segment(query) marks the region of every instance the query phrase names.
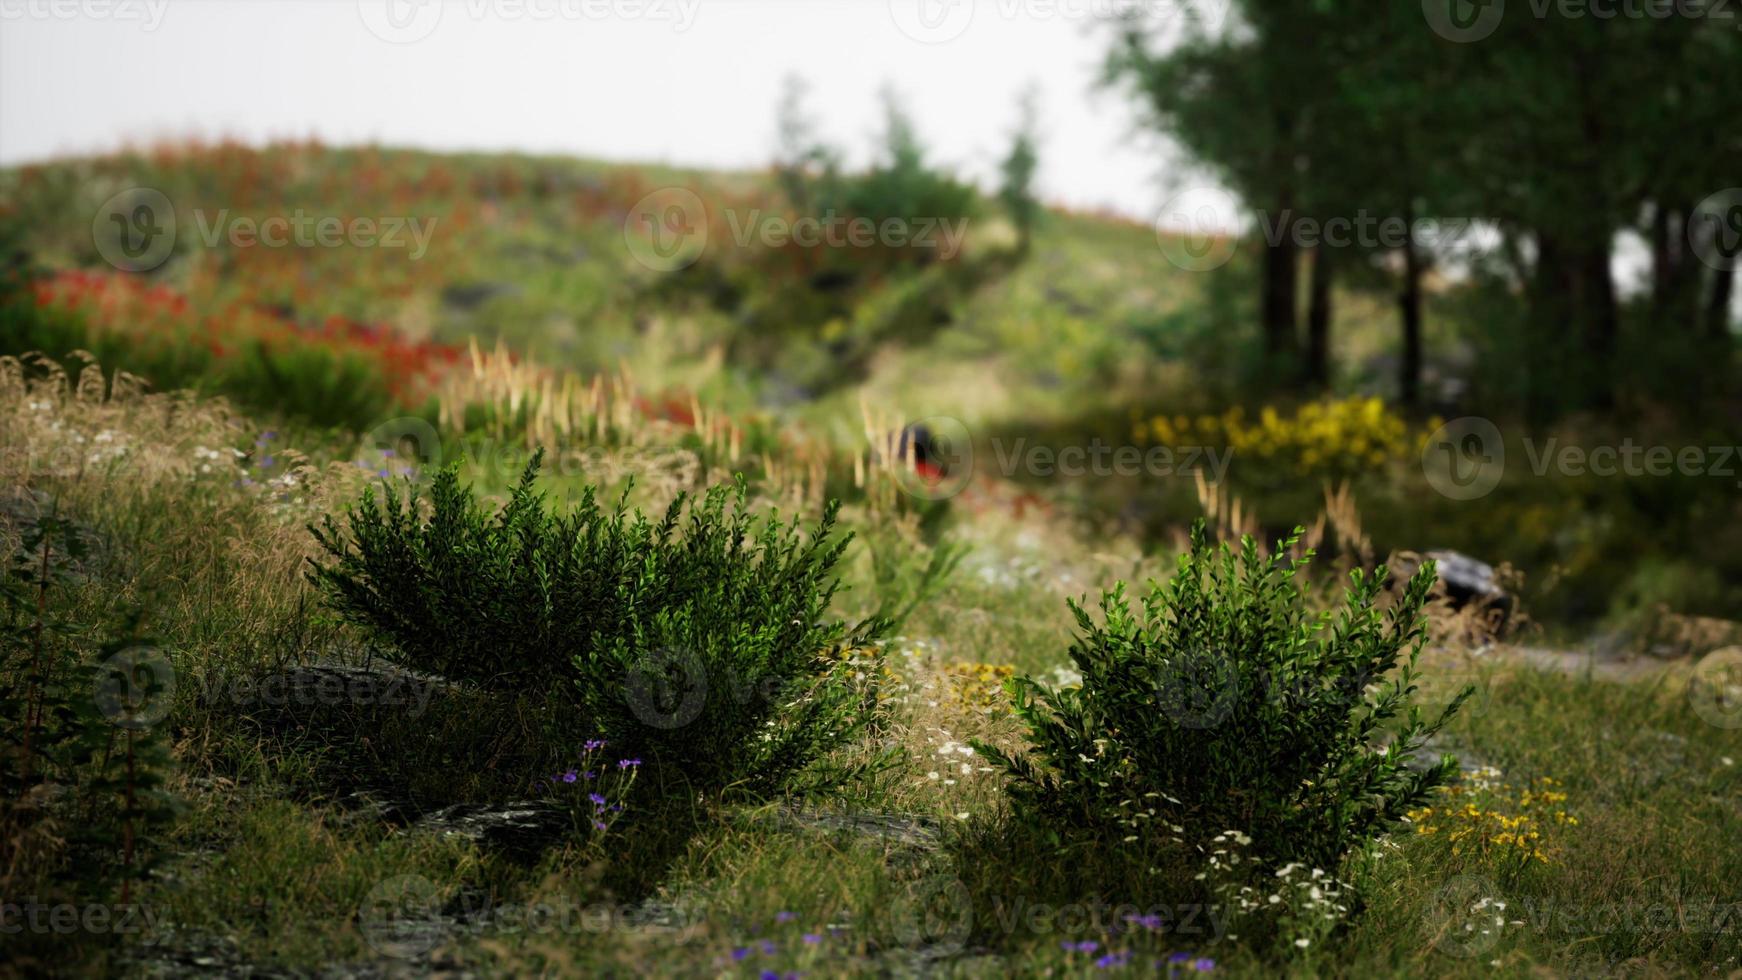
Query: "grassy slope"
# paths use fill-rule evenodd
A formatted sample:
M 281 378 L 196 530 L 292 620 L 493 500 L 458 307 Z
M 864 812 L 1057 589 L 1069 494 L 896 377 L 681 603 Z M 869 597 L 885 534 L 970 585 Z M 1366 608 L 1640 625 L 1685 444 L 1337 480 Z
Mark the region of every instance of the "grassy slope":
M 944 595 L 917 614 L 895 656 L 909 683 L 898 734 L 913 758 L 892 783 L 869 791 L 852 808 L 926 817 L 945 829 L 936 846 L 794 824 L 774 811 L 735 812 L 692 844 L 657 881 L 657 896 L 706 915 L 685 931 L 624 924 L 541 935 L 495 927 L 411 960 L 518 973 L 540 969 L 750 976 L 767 967 L 816 975 L 901 973 L 927 962 L 898 923 L 910 882 L 964 881 L 975 909 L 964 955 L 929 962 L 943 974 L 1092 973 L 1091 956 L 1060 951 L 1060 939 L 1109 938 L 1055 927 L 1002 929 L 998 912 L 1014 900 L 1055 903 L 1083 898 L 1002 836 L 998 792 L 982 772 L 950 772 L 939 753 L 972 736 L 1013 737 L 994 700 L 954 697 L 943 665 L 984 663 L 1043 673 L 1063 663 L 1068 626 L 1062 599 L 1160 569 L 1131 541 L 1095 538 L 1043 513 L 968 517 L 958 533 L 977 548 Z M 1737 970 L 1742 917 L 1732 910 L 1722 929 L 1615 924 L 1590 910 L 1734 903 L 1742 825 L 1742 733 L 1690 714 L 1681 676 L 1627 685 L 1539 674 L 1496 652 L 1474 663 L 1447 653 L 1440 674 L 1486 679 L 1488 697 L 1455 727 L 1457 746 L 1515 779 L 1560 778 L 1582 823 L 1567 832 L 1555 861 L 1514 879 L 1407 835 L 1364 877 L 1370 904 L 1351 930 L 1328 947 L 1297 953 L 1289 967 L 1302 974 L 1386 975 L 1628 972 L 1637 976 Z M 292 303 L 299 313 L 390 319 L 437 337 L 500 336 L 559 362 L 590 370 L 629 356 L 646 376 L 694 382 L 727 405 L 760 400 L 755 374 L 699 368 L 730 325 L 721 311 L 641 294 L 648 277 L 622 260 L 620 213 L 587 197 L 594 186 L 652 187 L 671 176 L 562 161 L 332 152 L 277 163 L 310 203 L 346 199 L 359 214 L 436 200 L 464 229 L 408 281 L 392 256 L 344 253 L 321 259 L 311 275 L 270 264 L 238 278 L 219 255 L 175 263 L 168 281 L 193 295 L 224 296 L 243 281 L 248 301 Z M 335 791 L 320 773 L 331 746 L 269 738 L 187 695 L 173 717 L 190 811 L 175 833 L 176 860 L 149 894 L 177 931 L 149 961 L 183 969 L 186 955 L 311 969 L 327 962 L 382 962 L 353 913 L 381 879 L 420 873 L 448 894 L 483 888 L 500 903 L 561 899 L 594 909 L 611 900 L 588 871 L 556 856 L 528 869 L 472 846 L 359 821 L 329 802 Z M 1135 366 L 1131 345 L 1172 342 L 1153 330 L 1209 286 L 1168 266 L 1145 228 L 1062 217 L 1044 233 L 1035 261 L 961 303 L 952 329 L 878 357 L 863 387 L 869 399 L 916 416 L 951 413 L 988 427 L 1065 420 L 1170 386 L 1190 405 L 1195 379 Z M 175 470 L 159 482 L 126 467 L 69 481 L 20 471 L 16 481 L 59 494 L 114 547 L 115 565 L 64 599 L 73 616 L 90 618 L 122 596 L 148 601 L 154 628 L 190 680 L 218 669 L 263 670 L 345 638 L 342 630 L 308 609 L 294 570 L 309 546 L 298 525 L 305 511 L 268 506 L 257 494 L 178 470 L 192 442 L 246 439 L 269 423 L 212 421 L 214 433 L 167 435 L 137 412 L 78 423 L 129 430 L 141 441 L 140 464 Z M 486 751 L 502 739 L 495 717 L 468 705 L 435 719 L 404 719 L 386 761 L 460 797 L 511 798 L 519 773 L 472 770 L 427 747 L 432 740 Z M 1491 880 L 1515 907 L 1580 914 L 1531 916 L 1470 957 L 1433 950 L 1434 895 L 1465 874 Z M 243 159 L 215 178 L 187 179 L 171 161 L 155 174 L 208 206 L 245 206 L 266 192 Z M 1212 956 L 1239 974 L 1273 972 L 1234 944 L 1210 946 L 1200 934 L 1146 940 L 1144 961 L 1176 949 Z M 846 437 L 856 429 L 858 391 L 845 389 L 789 411 Z M 45 233 L 40 256 L 52 263 L 86 264 L 78 233 Z M 452 282 L 519 286 L 469 309 L 441 299 Z M 307 481 L 307 509 L 322 510 L 355 487 L 352 478 Z M 49 438 L 16 402 L 7 404 L 8 443 Z M 862 550 L 849 603 L 870 603 L 875 586 Z M 883 547 L 922 548 L 895 528 L 868 527 Z M 758 193 L 759 177 L 707 177 L 735 192 Z M 308 436 L 310 454 L 342 457 L 348 447 Z M 778 945 L 737 963 L 731 952 L 764 938 Z M 1371 327 L 1349 330 L 1351 349 L 1384 326 L 1377 310 Z M 799 936 L 834 924 L 843 931 L 812 947 Z M 31 189 L 31 206 L 81 207 Z M 113 178 L 140 165 L 81 164 Z

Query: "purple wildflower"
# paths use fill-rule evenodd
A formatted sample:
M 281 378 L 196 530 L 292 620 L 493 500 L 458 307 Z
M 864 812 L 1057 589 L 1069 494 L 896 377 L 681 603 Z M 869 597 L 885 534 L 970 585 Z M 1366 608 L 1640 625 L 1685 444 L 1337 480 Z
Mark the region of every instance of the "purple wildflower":
M 807 945 L 815 945 L 819 944 L 823 941 L 822 936 L 812 933 L 807 933 L 802 936 L 802 941 Z
M 607 802 L 605 797 L 597 793 L 589 793 L 587 798 L 597 806 L 601 808 L 605 806 Z
M 1209 972 L 1215 970 L 1215 964 L 1213 960 L 1209 958 L 1200 958 L 1193 961 L 1191 965 L 1193 969 L 1199 972 Z
M 577 779 L 577 775 L 575 771 L 571 769 L 561 775 L 561 778 L 564 783 L 574 783 Z
M 776 914 L 775 919 L 776 923 L 784 924 L 794 921 L 797 917 L 795 913 L 788 911 L 781 911 Z
M 739 947 L 732 950 L 731 956 L 734 962 L 741 962 L 749 956 L 752 951 L 746 947 Z

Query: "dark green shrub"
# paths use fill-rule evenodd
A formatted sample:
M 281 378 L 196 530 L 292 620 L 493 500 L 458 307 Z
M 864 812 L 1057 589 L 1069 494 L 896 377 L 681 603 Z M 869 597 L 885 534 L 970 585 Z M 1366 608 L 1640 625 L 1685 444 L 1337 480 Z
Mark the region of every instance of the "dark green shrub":
M 738 785 L 759 793 L 774 790 L 851 738 L 871 720 L 865 692 L 850 684 L 831 654 L 843 646 L 869 643 L 885 626 L 876 618 L 853 628 L 825 616 L 839 582 L 831 575 L 849 540 L 835 534 L 835 506 L 807 534 L 775 517 L 755 521 L 745 506 L 743 486 L 712 489 L 701 500 L 678 499 L 658 522 L 628 511 L 622 498 L 611 511 L 600 508 L 591 487 L 568 513 L 549 506 L 533 484 L 543 456 L 538 452 L 498 513 L 486 512 L 450 466 L 434 478 L 426 512 L 416 488 L 368 490 L 340 527 L 329 517 L 314 533 L 327 554 L 309 575 L 338 612 L 388 641 L 409 667 L 499 690 L 547 692 L 574 705 L 576 731 L 608 739 L 617 750 L 650 756 L 649 780 L 708 790 Z
M 1424 566 L 1388 615 L 1378 609 L 1385 573 L 1355 574 L 1341 613 L 1309 613 L 1295 575 L 1306 562 L 1287 557 L 1292 539 L 1264 558 L 1248 537 L 1237 560 L 1227 545 L 1211 550 L 1201 520 L 1171 582 L 1153 585 L 1135 616 L 1120 584 L 1101 598 L 1102 624 L 1073 602 L 1080 633 L 1069 653 L 1082 677 L 1081 688 L 1053 689 L 1026 677 L 1013 683 L 1018 712 L 1028 726 L 1034 759 L 979 747 L 1006 770 L 1019 806 L 1062 829 L 1206 845 L 1213 836 L 1232 829 L 1250 834 L 1259 858 L 1332 869 L 1346 852 L 1390 826 L 1452 772 L 1450 758 L 1425 772 L 1409 769 L 1407 757 L 1444 723 L 1463 697 L 1429 723 L 1413 705 L 1414 666 L 1423 638 L 1420 610 L 1435 576 Z
M 174 692 L 170 662 L 139 632 L 139 612 L 127 610 L 115 620 L 88 621 L 71 614 L 58 595 L 77 567 L 89 560 L 85 534 L 72 523 L 52 515 L 20 523 L 20 544 L 0 579 L 0 764 L 0 891 L 42 902 L 132 900 L 132 891 L 163 854 L 160 833 L 173 821 L 177 802 L 162 788 L 172 763 L 166 738 L 153 728 L 168 710 Z M 37 953 L 49 957 L 66 951 L 29 932 L 17 940 L 21 967 Z

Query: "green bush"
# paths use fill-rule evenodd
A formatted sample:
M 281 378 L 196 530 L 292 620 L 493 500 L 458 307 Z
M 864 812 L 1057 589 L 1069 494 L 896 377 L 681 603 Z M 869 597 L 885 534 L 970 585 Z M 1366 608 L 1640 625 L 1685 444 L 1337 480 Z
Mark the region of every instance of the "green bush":
M 831 575 L 851 536 L 837 537 L 835 505 L 808 534 L 774 516 L 758 522 L 746 510 L 743 486 L 713 489 L 697 502 L 680 497 L 657 523 L 626 509 L 626 494 L 611 511 L 599 508 L 593 487 L 565 514 L 533 489 L 543 452 L 536 453 L 498 513 L 485 512 L 450 465 L 433 479 L 426 514 L 416 488 L 367 490 L 341 529 L 330 516 L 314 532 L 327 556 L 309 575 L 337 611 L 388 641 L 409 667 L 499 690 L 547 692 L 574 705 L 576 730 L 608 739 L 617 750 L 649 756 L 651 780 L 707 791 L 732 786 L 770 793 L 850 739 L 872 720 L 874 700 L 850 683 L 834 651 L 870 642 L 887 627 L 877 618 L 853 627 L 825 617 L 839 582 Z
M 18 524 L 18 543 L 0 580 L 0 737 L 0 891 L 42 902 L 131 900 L 134 888 L 164 855 L 162 831 L 172 823 L 178 804 L 164 788 L 172 763 L 168 739 L 156 729 L 174 696 L 170 662 L 139 632 L 140 612 L 125 607 L 113 617 L 94 621 L 76 615 L 63 597 L 90 559 L 86 529 L 53 515 Z M 16 939 L 20 967 L 66 952 L 31 929 Z
M 1378 610 L 1385 572 L 1355 573 L 1341 613 L 1310 613 L 1296 575 L 1308 559 L 1289 559 L 1293 538 L 1264 558 L 1248 537 L 1237 558 L 1225 544 L 1212 551 L 1201 520 L 1171 582 L 1153 585 L 1135 617 L 1120 584 L 1101 598 L 1102 624 L 1072 602 L 1080 632 L 1069 653 L 1082 677 L 1081 688 L 1052 689 L 1027 677 L 1012 684 L 1018 712 L 1027 725 L 1034 759 L 978 746 L 1008 774 L 1019 807 L 1069 832 L 1111 833 L 1203 847 L 1224 830 L 1249 833 L 1261 862 L 1298 861 L 1330 870 L 1352 848 L 1382 832 L 1453 773 L 1450 758 L 1423 772 L 1410 769 L 1407 758 L 1455 712 L 1464 695 L 1429 723 L 1413 705 L 1414 666 L 1423 638 L 1420 610 L 1435 576 L 1430 564 L 1418 573 L 1389 615 Z

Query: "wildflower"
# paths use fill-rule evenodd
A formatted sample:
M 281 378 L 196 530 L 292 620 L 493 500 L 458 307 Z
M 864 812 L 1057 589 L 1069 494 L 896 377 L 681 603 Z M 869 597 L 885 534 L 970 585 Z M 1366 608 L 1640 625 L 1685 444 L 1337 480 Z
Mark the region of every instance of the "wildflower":
M 822 936 L 814 933 L 806 933 L 801 937 L 804 944 L 809 945 L 816 945 L 822 943 Z
M 794 921 L 797 917 L 795 913 L 788 911 L 782 911 L 776 913 L 775 919 L 776 923 L 784 924 Z
M 588 799 L 595 804 L 596 807 L 604 807 L 607 802 L 605 797 L 595 792 L 588 794 Z
M 1299 948 L 1305 949 L 1311 945 L 1310 939 L 1304 937 L 1295 940 L 1294 945 Z
M 734 962 L 741 962 L 751 954 L 751 950 L 745 946 L 732 949 L 731 956 Z
M 1191 962 L 1192 969 L 1197 972 L 1208 972 L 1213 971 L 1215 967 L 1215 963 L 1213 959 L 1205 957 L 1196 959 Z
M 574 783 L 577 779 L 577 773 L 572 769 L 561 775 L 561 778 L 564 783 Z
M 627 759 L 619 760 L 618 767 L 620 770 L 624 770 L 636 768 L 641 765 L 641 760 L 637 758 L 632 759 Z

